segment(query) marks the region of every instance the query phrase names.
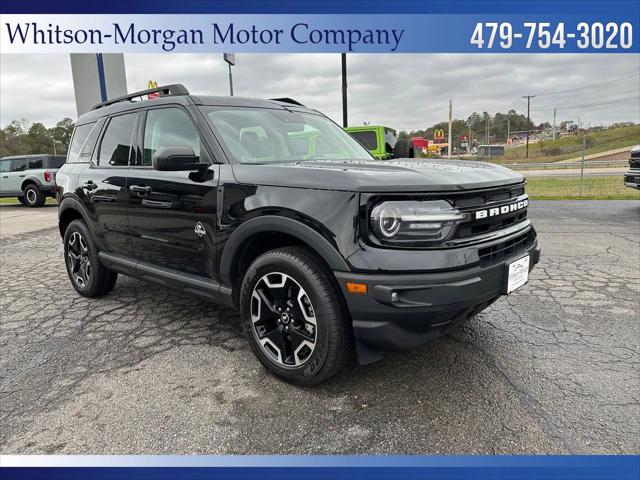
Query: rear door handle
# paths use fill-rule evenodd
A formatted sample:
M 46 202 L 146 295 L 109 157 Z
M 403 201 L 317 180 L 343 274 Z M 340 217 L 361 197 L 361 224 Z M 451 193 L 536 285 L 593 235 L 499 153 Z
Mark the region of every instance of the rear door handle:
M 132 185 L 129 187 L 130 191 L 131 191 L 135 193 L 139 196 L 144 196 L 150 194 L 152 190 L 153 189 L 149 186 L 143 185 Z
M 92 190 L 93 190 L 97 189 L 98 185 L 94 183 L 95 182 L 89 180 L 89 181 L 83 183 L 82 186 L 83 189 Z

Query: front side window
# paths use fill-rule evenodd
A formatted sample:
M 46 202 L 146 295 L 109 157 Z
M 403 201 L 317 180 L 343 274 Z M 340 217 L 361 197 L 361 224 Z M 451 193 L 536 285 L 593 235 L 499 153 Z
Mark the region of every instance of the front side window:
M 262 164 L 333 159 L 338 160 L 371 160 L 371 155 L 346 132 L 327 118 L 319 114 L 279 109 L 242 107 L 202 107 L 213 128 L 226 146 L 228 151 L 237 162 L 252 164 Z
M 187 146 L 192 148 L 197 158 L 200 157 L 201 147 L 201 141 L 197 130 L 186 113 L 186 112 L 179 108 L 162 108 L 158 109 L 152 109 L 147 112 L 144 133 L 144 149 L 143 153 L 142 166 L 151 166 L 153 155 L 157 150 L 163 147 L 174 146 Z
M 132 142 L 136 120 L 137 113 L 132 113 L 118 116 L 111 118 L 108 124 L 99 149 L 98 162 L 98 166 L 124 167 L 128 166 L 130 156 L 132 148 Z

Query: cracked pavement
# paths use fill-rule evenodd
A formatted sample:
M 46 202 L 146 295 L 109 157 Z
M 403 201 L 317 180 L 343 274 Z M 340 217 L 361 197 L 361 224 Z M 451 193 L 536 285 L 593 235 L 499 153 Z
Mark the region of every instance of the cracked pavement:
M 86 299 L 76 294 L 65 273 L 55 213 L 39 219 L 39 230 L 14 229 L 9 215 L 0 217 L 0 291 L 0 454 L 184 454 L 249 453 L 265 454 L 378 453 L 462 454 L 485 453 L 640 453 L 640 324 L 640 203 L 633 201 L 532 202 L 530 209 L 544 253 L 528 284 L 445 337 L 415 351 L 387 354 L 381 362 L 364 367 L 354 365 L 319 387 L 303 388 L 287 385 L 268 374 L 251 353 L 239 329 L 237 313 L 121 275 L 113 292 L 102 299 Z M 23 215 L 34 215 L 33 210 L 22 209 Z

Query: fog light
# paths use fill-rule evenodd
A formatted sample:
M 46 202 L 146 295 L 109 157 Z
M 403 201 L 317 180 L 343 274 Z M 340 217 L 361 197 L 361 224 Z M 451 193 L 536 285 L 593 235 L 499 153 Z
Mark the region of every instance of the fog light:
M 391 301 L 394 302 L 398 301 L 399 297 L 398 293 L 396 292 L 392 292 L 391 297 Z

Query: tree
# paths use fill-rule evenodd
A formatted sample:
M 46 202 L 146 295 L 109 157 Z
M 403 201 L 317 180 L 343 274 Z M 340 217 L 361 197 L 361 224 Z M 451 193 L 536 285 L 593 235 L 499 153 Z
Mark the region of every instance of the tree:
M 74 127 L 73 121 L 69 118 L 64 118 L 53 127 L 49 128 L 39 122 L 31 123 L 27 120 L 13 121 L 4 128 L 0 130 L 0 157 L 14 155 L 54 153 L 54 140 L 55 142 L 55 153 L 60 154 L 66 154 L 70 142 Z

